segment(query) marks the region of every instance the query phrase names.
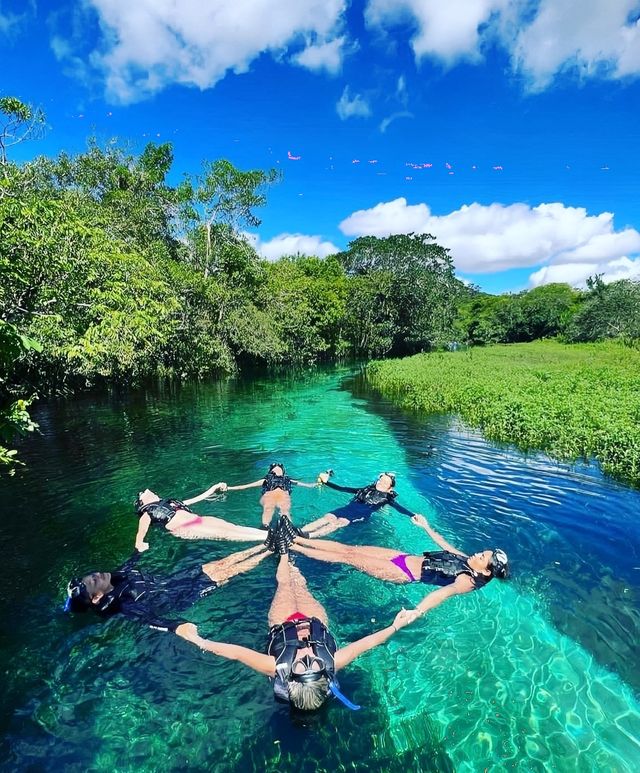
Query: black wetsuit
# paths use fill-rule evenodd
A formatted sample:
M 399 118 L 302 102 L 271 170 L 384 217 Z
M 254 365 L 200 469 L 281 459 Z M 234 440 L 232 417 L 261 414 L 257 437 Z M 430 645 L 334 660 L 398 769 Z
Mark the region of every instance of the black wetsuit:
M 276 674 L 272 681 L 275 697 L 279 700 L 289 702 L 287 684 L 290 678 L 292 666 L 297 657 L 298 648 L 307 646 L 311 647 L 314 656 L 323 661 L 326 677 L 337 685 L 335 677 L 335 662 L 334 657 L 337 647 L 334 637 L 317 617 L 301 618 L 294 621 L 288 620 L 281 624 L 275 625 L 270 629 L 266 650 L 267 654 L 272 655 L 275 659 Z M 303 641 L 298 639 L 297 630 L 301 623 L 310 623 L 309 639 Z
M 378 490 L 374 483 L 362 488 L 355 488 L 338 485 L 328 480 L 324 485 L 335 490 L 355 494 L 352 500 L 345 506 L 331 511 L 336 517 L 347 519 L 351 524 L 368 520 L 372 514 L 385 505 L 389 505 L 397 511 L 411 517 L 414 513 L 396 502 L 397 493 L 393 490 L 386 492 Z
M 459 575 L 466 574 L 471 578 L 475 590 L 480 589 L 490 581 L 493 577 L 475 571 L 469 566 L 467 558 L 447 551 L 437 551 L 433 552 L 425 552 L 421 568 L 420 582 L 433 585 L 446 586 L 454 583 Z
M 116 614 L 122 614 L 125 618 L 136 621 L 155 629 L 175 632 L 176 627 L 185 621 L 184 619 L 172 620 L 164 616 L 188 607 L 217 588 L 217 583 L 204 574 L 200 566 L 174 574 L 164 579 L 159 579 L 144 573 L 135 567 L 141 554 L 136 550 L 129 560 L 111 574 L 112 590 L 105 594 L 93 608 L 101 616 L 106 617 Z
M 280 476 L 276 475 L 272 472 L 269 472 L 264 479 L 261 490 L 263 494 L 275 490 L 280 489 L 290 493 L 293 485 L 297 485 L 297 481 L 292 480 L 291 478 L 285 475 Z
M 142 507 L 137 510 L 139 518 L 145 513 L 149 515 L 152 524 L 159 524 L 166 526 L 172 519 L 178 510 L 183 510 L 190 513 L 194 512 L 180 500 L 170 499 L 162 499 Z

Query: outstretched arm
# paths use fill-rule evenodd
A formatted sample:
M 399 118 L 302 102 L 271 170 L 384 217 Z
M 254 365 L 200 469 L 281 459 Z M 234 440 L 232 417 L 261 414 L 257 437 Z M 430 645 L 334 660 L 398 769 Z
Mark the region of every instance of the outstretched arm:
M 317 481 L 312 483 L 308 483 L 297 480 L 292 479 L 292 484 L 299 486 L 310 488 L 315 488 L 322 484 Z
M 427 532 L 427 533 L 436 544 L 444 550 L 458 555 L 466 557 L 466 554 L 454 547 L 449 543 L 437 532 L 431 527 L 424 515 L 417 514 L 412 517 L 413 523 Z
M 460 575 L 452 585 L 439 588 L 428 594 L 417 606 L 415 611 L 421 616 L 442 603 L 449 598 L 458 595 L 470 592 L 474 590 L 474 586 L 469 575 Z
M 262 486 L 264 482 L 264 477 L 259 480 L 251 483 L 241 485 L 233 486 L 227 486 L 226 491 L 241 490 L 258 487 Z
M 188 499 L 183 500 L 184 504 L 188 506 L 195 503 L 207 498 L 217 491 L 224 491 L 227 489 L 226 484 L 221 482 L 213 485 L 208 489 L 201 494 L 195 497 Z
M 392 624 L 388 627 L 360 639 L 336 651 L 335 656 L 335 665 L 336 671 L 343 668 L 360 655 L 387 641 L 396 631 L 412 622 L 418 616 L 415 610 L 408 611 L 403 608 L 396 616 Z
M 356 493 L 361 489 L 357 488 L 349 487 L 345 486 L 341 486 L 332 482 L 328 480 L 321 480 L 320 482 L 330 488 L 339 491 L 347 493 Z
M 410 510 L 396 501 L 397 500 L 392 500 L 388 502 L 389 506 L 393 508 L 397 511 L 402 514 L 407 515 L 412 518 L 416 515 Z
M 228 659 L 238 661 L 258 672 L 271 677 L 275 676 L 275 658 L 270 656 L 242 646 L 212 641 L 199 636 L 196 625 L 189 623 L 185 623 L 178 626 L 175 631 L 177 635 L 194 644 L 203 650 Z
M 135 540 L 135 549 L 140 552 L 144 552 L 149 548 L 149 544 L 144 540 L 150 526 L 151 522 L 150 516 L 146 513 L 143 513 L 139 520 L 138 528 Z

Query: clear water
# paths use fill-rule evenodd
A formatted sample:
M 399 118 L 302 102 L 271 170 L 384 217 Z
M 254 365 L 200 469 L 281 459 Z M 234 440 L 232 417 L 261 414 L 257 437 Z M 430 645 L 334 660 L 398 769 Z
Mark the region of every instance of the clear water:
M 449 419 L 409 417 L 370 395 L 363 383 L 338 371 L 146 391 L 124 396 L 87 397 L 41 407 L 38 416 L 43 432 L 22 449 L 29 468 L 0 483 L 3 505 L 0 534 L 4 572 L 0 610 L 4 687 L 0 696 L 3 769 L 121 771 L 197 769 L 226 770 L 615 771 L 640 770 L 640 609 L 640 493 L 604 479 L 594 467 L 561 465 L 489 444 Z M 286 708 L 274 703 L 267 680 L 239 666 L 202 653 L 181 640 L 118 620 L 72 619 L 59 612 L 67 576 L 83 569 L 115 567 L 131 550 L 136 523 L 130 507 L 135 492 L 147 485 L 169 495 L 188 497 L 220 478 L 230 483 L 254 481 L 273 460 L 283 460 L 293 475 L 311 481 L 320 469 L 332 466 L 339 481 L 361 484 L 383 469 L 397 471 L 401 501 L 426 515 L 452 542 L 470 550 L 499 544 L 509 552 L 515 571 L 510 583 L 492 583 L 481 593 L 453 600 L 350 666 L 340 679 L 345 693 L 365 708 L 355 714 L 333 703 L 313 721 L 293 723 Z M 388 623 L 398 608 L 421 599 L 425 587 L 384 584 L 345 567 L 297 559 L 313 591 L 326 606 L 338 641 L 345 643 Z M 274 587 L 274 562 L 269 560 L 194 606 L 189 614 L 204 635 L 260 648 L 265 640 L 266 617 Z M 241 546 L 215 542 L 185 542 L 155 531 L 143 565 L 158 575 L 226 554 Z M 399 515 L 390 514 L 340 533 L 341 540 L 418 552 L 430 546 L 426 536 Z M 204 503 L 199 509 L 245 525 L 259 522 L 256 490 L 229 494 L 225 500 Z M 294 517 L 302 524 L 345 500 L 337 491 L 294 490 Z

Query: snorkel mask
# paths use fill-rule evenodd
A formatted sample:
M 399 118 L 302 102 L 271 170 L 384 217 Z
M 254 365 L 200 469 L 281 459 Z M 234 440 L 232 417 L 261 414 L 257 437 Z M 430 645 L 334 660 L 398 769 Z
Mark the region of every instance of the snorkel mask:
M 495 576 L 501 579 L 505 579 L 509 573 L 509 569 L 508 558 L 505 552 L 499 548 L 495 548 L 492 552 L 491 559 L 492 571 Z
M 72 578 L 67 587 L 67 597 L 63 609 L 64 612 L 77 611 L 81 611 L 79 603 L 73 603 L 83 600 L 88 601 L 89 595 L 86 587 L 81 578 Z
M 290 678 L 295 681 L 307 684 L 328 676 L 324 662 L 319 657 L 308 655 L 305 656 L 293 662 Z M 354 711 L 360 710 L 360 706 L 352 702 L 340 691 L 338 683 L 336 679 L 330 679 L 328 685 L 330 693 L 349 709 Z

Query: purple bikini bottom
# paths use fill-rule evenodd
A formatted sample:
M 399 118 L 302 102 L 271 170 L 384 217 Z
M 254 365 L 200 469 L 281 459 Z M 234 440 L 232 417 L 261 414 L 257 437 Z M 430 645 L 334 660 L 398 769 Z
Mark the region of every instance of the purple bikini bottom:
M 405 573 L 411 582 L 415 582 L 417 581 L 408 567 L 406 563 L 406 560 L 409 554 L 401 554 L 389 560 L 395 565 Z

